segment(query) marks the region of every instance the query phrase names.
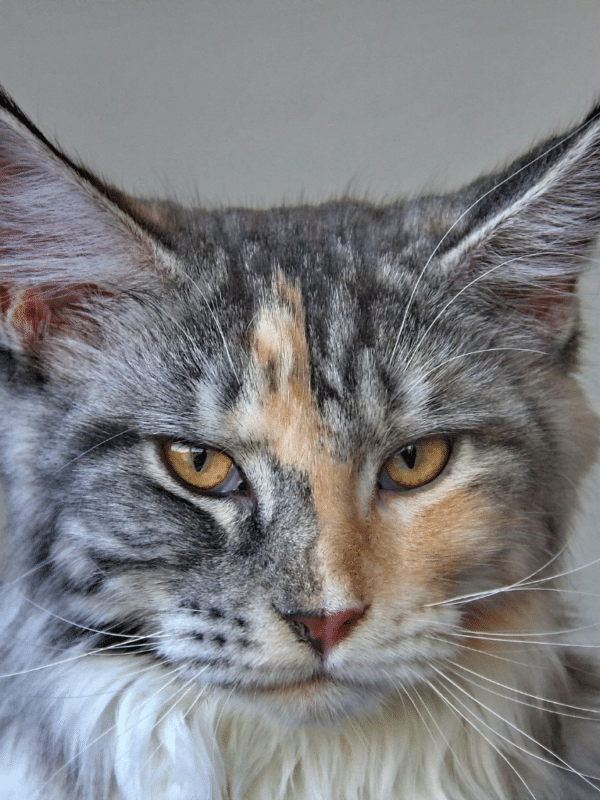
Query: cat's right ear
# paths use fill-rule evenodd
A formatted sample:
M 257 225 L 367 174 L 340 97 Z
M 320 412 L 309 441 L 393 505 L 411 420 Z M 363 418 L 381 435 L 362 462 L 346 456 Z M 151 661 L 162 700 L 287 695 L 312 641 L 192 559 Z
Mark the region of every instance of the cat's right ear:
M 10 349 L 38 352 L 54 332 L 76 329 L 81 320 L 81 309 L 89 305 L 93 296 L 106 296 L 123 290 L 127 286 L 143 284 L 144 275 L 149 275 L 148 265 L 156 263 L 156 242 L 111 200 L 111 191 L 87 171 L 73 162 L 43 136 L 4 92 L 0 89 L 0 284 L 1 344 Z
M 441 265 L 447 275 L 463 281 L 463 285 L 479 295 L 478 304 L 498 320 L 501 331 L 517 335 L 526 346 L 541 344 L 543 352 L 559 352 L 571 343 L 578 328 L 578 304 L 575 289 L 578 279 L 592 260 L 594 245 L 600 234 L 600 107 L 599 103 L 581 123 L 567 133 L 548 139 L 498 173 L 477 181 L 460 194 L 467 207 L 456 221 L 456 232 L 464 226 L 457 243 L 442 256 Z

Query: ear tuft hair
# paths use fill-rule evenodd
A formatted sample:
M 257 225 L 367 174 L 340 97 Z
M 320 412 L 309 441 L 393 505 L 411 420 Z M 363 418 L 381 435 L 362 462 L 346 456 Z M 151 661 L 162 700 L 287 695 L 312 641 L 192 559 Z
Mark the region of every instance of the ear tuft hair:
M 459 243 L 442 257 L 442 264 L 449 273 L 461 272 L 469 280 L 476 279 L 479 289 L 501 297 L 508 309 L 514 308 L 547 337 L 568 335 L 576 317 L 575 285 L 579 276 L 588 264 L 593 246 L 600 230 L 600 106 L 596 106 L 581 124 L 564 135 L 549 139 L 499 173 L 472 185 L 465 194 L 472 201 L 460 219 L 466 230 Z

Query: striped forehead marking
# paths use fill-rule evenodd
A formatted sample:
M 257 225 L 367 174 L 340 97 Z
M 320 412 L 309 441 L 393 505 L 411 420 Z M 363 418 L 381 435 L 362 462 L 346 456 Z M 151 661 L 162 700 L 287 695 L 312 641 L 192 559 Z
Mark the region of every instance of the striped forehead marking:
M 286 281 L 281 272 L 275 272 L 272 296 L 257 316 L 252 338 L 252 354 L 254 363 L 256 400 L 251 421 L 261 437 L 267 440 L 274 454 L 281 464 L 293 466 L 312 476 L 327 464 L 333 465 L 326 436 L 312 393 L 310 378 L 310 356 L 305 330 L 305 315 L 300 290 Z
M 273 283 L 273 294 L 256 319 L 252 340 L 252 354 L 257 377 L 257 390 L 259 395 L 251 425 L 253 432 L 268 442 L 271 451 L 281 465 L 294 467 L 308 477 L 320 526 L 318 547 L 325 574 L 333 578 L 336 585 L 344 584 L 347 589 L 353 586 L 353 594 L 361 583 L 363 542 L 356 500 L 356 491 L 353 464 L 333 459 L 329 440 L 315 403 L 310 384 L 310 355 L 306 339 L 305 316 L 300 290 L 287 282 L 281 274 L 276 272 Z
M 319 525 L 315 548 L 324 589 L 323 604 L 332 611 L 349 604 L 369 603 L 375 598 L 389 595 L 390 601 L 404 594 L 408 586 L 419 587 L 430 597 L 444 599 L 449 584 L 446 579 L 488 554 L 495 544 L 486 537 L 503 522 L 497 519 L 482 496 L 462 489 L 455 489 L 433 502 L 424 495 L 411 497 L 409 514 L 401 496 L 378 510 L 376 506 L 359 507 L 356 468 L 353 460 L 341 461 L 334 458 L 330 432 L 322 422 L 311 388 L 310 352 L 306 338 L 305 314 L 300 290 L 276 273 L 272 293 L 257 316 L 251 338 L 253 399 L 245 419 L 246 430 L 263 441 L 280 464 L 296 469 L 308 478 Z
M 317 441 L 319 437 L 319 425 L 310 387 L 310 361 L 305 332 L 305 316 L 299 289 L 287 283 L 281 273 L 276 273 L 273 283 L 273 297 L 259 313 L 253 333 L 252 348 L 255 365 L 260 376 L 258 380 L 261 427 L 272 445 L 276 447 L 278 457 L 282 463 L 296 464 L 308 460 L 307 444 L 309 440 Z

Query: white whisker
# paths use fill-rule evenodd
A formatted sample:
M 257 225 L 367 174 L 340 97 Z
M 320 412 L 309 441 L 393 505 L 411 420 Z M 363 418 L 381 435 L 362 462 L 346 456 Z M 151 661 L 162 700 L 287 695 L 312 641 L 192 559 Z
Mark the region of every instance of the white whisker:
M 0 444 L 10 527 L 1 587 L 0 698 L 0 785 L 14 785 L 8 800 L 359 800 L 492 800 L 599 796 L 597 736 L 600 719 L 600 670 L 594 665 L 600 620 L 572 621 L 570 599 L 600 597 L 575 580 L 600 560 L 573 567 L 565 546 L 597 444 L 596 421 L 579 384 L 580 285 L 600 230 L 600 103 L 577 128 L 545 141 L 506 167 L 454 192 L 381 204 L 351 199 L 266 209 L 185 209 L 167 200 L 135 198 L 95 177 L 50 144 L 0 88 Z
M 509 592 L 519 587 L 532 585 L 537 582 L 532 580 L 542 572 L 547 569 L 561 557 L 566 552 L 566 545 L 563 545 L 558 552 L 553 555 L 549 560 L 532 572 L 520 579 L 510 584 L 482 592 L 469 593 L 457 596 L 445 600 L 423 605 L 428 608 L 459 603 L 467 601 L 483 599 L 497 595 Z M 553 575 L 551 579 L 561 576 Z
M 505 260 L 497 264 L 493 267 L 478 275 L 457 292 L 452 297 L 442 308 L 436 315 L 415 344 L 411 353 L 404 367 L 408 371 L 415 358 L 419 351 L 420 346 L 425 342 L 429 333 L 438 321 L 445 313 L 458 299 L 462 295 L 470 288 L 477 283 L 484 280 L 487 276 L 508 265 L 525 259 L 528 255 L 520 255 L 520 256 Z
M 128 429 L 125 429 L 97 443 L 90 448 L 74 457 L 60 466 L 59 472 L 65 469 L 72 464 L 84 457 L 98 448 L 135 430 L 133 427 Z
M 594 785 L 590 780 L 600 780 L 597 776 L 585 775 L 577 770 L 557 754 L 530 735 L 523 731 L 519 727 L 479 700 L 478 705 L 498 719 L 525 739 L 546 753 L 551 757 L 546 758 L 509 739 L 498 731 L 493 728 L 480 718 L 478 721 L 500 738 L 508 743 L 513 747 L 538 760 L 551 766 L 555 766 L 576 775 L 600 795 L 600 788 Z M 470 699 L 472 698 L 467 691 L 447 675 L 438 670 L 434 666 L 434 669 L 445 682 L 450 684 Z M 448 690 L 457 702 L 463 704 L 450 688 Z
M 458 676 L 457 669 L 468 675 L 463 677 L 477 687 L 510 701 L 521 703 L 529 707 L 541 710 L 546 706 L 551 706 L 554 713 L 572 718 L 588 720 L 592 719 L 600 721 L 600 708 L 596 709 L 578 706 L 543 697 L 521 690 L 488 677 L 468 668 L 464 665 L 457 662 L 453 664 L 453 672 Z M 512 694 L 499 693 L 484 684 L 489 684 L 506 690 Z M 483 683 L 473 680 L 473 677 L 480 679 Z M 578 715 L 570 712 L 580 712 Z
M 215 324 L 216 329 L 222 341 L 225 352 L 234 376 L 240 379 L 236 369 L 221 323 L 209 301 L 196 281 L 189 276 L 185 276 L 190 285 L 194 288 L 203 301 L 211 316 Z
M 472 718 L 474 714 L 461 700 L 457 698 L 450 692 L 458 704 L 463 707 L 465 711 L 469 713 L 468 717 L 448 699 L 446 695 L 433 684 L 431 684 L 431 689 L 437 694 L 444 704 L 448 706 L 468 724 L 472 728 L 476 731 L 483 740 L 487 742 L 513 772 L 522 784 L 533 800 L 536 800 L 535 796 L 530 788 L 516 768 L 487 735 L 480 729 L 479 724 L 491 730 L 494 735 L 498 734 L 477 717 L 475 723 Z
M 496 352 L 519 352 L 532 353 L 546 356 L 550 355 L 549 352 L 534 348 L 514 347 L 491 347 L 475 350 L 473 350 L 453 356 L 435 364 L 424 376 L 429 377 L 436 371 L 440 369 L 444 366 L 455 361 L 474 355 L 483 355 Z
M 168 717 L 174 709 L 186 696 L 194 685 L 199 675 L 207 668 L 203 668 L 200 672 L 188 679 L 171 697 L 171 699 L 181 692 L 180 696 L 165 710 L 154 724 L 155 731 L 162 721 Z M 144 773 L 147 766 L 151 764 L 153 758 L 163 745 L 159 743 L 148 756 L 140 772 Z M 194 701 L 187 710 L 179 724 L 184 724 L 185 716 L 190 713 L 193 706 L 204 691 L 200 691 Z M 125 752 L 120 754 L 118 757 L 120 759 L 124 758 L 129 753 Z

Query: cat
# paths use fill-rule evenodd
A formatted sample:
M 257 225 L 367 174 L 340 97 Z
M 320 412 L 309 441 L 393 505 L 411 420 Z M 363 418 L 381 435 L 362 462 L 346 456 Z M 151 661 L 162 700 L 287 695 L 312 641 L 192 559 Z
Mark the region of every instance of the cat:
M 568 133 L 548 139 L 500 171 L 476 180 L 458 192 L 379 205 L 348 198 L 317 205 L 268 209 L 188 209 L 169 201 L 134 198 L 105 183 L 46 140 L 6 93 L 0 94 L 0 465 L 8 496 L 7 553 L 1 596 L 0 795 L 4 800 L 567 800 L 600 797 L 599 670 L 570 645 L 565 553 L 579 486 L 596 455 L 596 419 L 576 381 L 581 326 L 576 287 L 600 228 L 600 106 Z

